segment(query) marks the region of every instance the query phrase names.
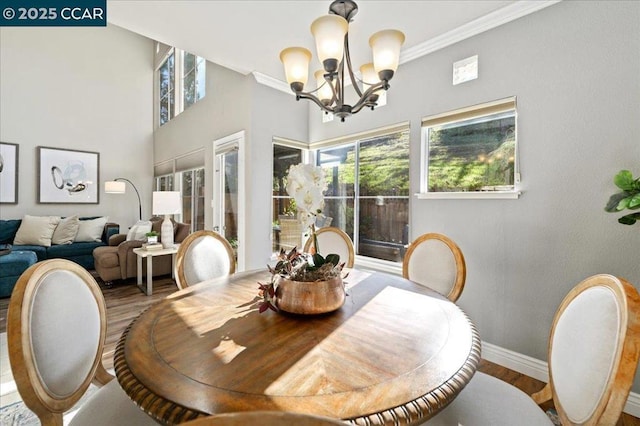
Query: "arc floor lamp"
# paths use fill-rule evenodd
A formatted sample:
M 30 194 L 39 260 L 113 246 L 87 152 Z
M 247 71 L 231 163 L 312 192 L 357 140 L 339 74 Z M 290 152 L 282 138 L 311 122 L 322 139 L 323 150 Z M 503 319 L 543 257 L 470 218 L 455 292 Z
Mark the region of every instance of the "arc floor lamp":
M 141 199 L 138 191 L 135 185 L 128 179 L 119 177 L 111 181 L 105 181 L 105 193 L 118 194 L 124 194 L 126 191 L 126 183 L 128 183 L 132 186 L 135 191 L 137 195 L 139 206 L 139 220 L 142 220 L 142 214 Z

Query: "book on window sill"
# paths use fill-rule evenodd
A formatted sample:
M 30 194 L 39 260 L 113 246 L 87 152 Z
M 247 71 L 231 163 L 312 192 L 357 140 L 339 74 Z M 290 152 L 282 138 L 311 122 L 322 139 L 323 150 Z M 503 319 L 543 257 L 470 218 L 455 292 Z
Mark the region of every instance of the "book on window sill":
M 163 248 L 163 245 L 160 243 L 144 243 L 142 246 L 143 249 L 148 250 L 159 250 Z

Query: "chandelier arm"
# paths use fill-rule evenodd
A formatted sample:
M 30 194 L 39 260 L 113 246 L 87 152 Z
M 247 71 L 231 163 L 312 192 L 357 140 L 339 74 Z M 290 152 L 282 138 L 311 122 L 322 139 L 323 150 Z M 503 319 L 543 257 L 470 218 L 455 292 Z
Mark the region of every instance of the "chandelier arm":
M 306 92 L 300 92 L 296 93 L 296 100 L 303 99 L 307 99 L 312 101 L 315 103 L 324 111 L 334 113 L 333 109 L 330 108 L 326 106 L 315 96 L 310 93 Z
M 344 61 L 341 61 L 336 77 L 336 84 L 337 94 L 336 105 L 339 109 L 344 103 Z
M 325 81 L 325 83 L 317 89 L 315 90 L 317 91 L 326 84 L 327 84 L 331 87 L 332 93 L 332 97 L 330 101 L 329 100 L 329 105 L 331 105 L 335 102 L 337 101 L 338 97 L 337 91 L 332 82 L 333 78 L 333 74 L 329 73 L 324 75 Z
M 344 51 L 345 61 L 346 61 L 349 74 L 353 87 L 359 97 L 362 97 L 363 95 L 359 88 L 355 77 L 352 69 L 352 65 L 350 57 L 349 45 L 348 36 L 348 31 L 345 35 L 344 44 Z
M 389 86 L 387 82 L 381 81 L 369 87 L 362 95 L 360 99 L 353 107 L 352 113 L 355 113 L 361 110 L 365 106 L 366 106 L 369 101 L 369 97 L 376 91 L 382 88 L 383 89 L 387 90 Z M 374 101 L 373 106 L 377 105 Z M 368 105 L 371 106 L 373 105 Z

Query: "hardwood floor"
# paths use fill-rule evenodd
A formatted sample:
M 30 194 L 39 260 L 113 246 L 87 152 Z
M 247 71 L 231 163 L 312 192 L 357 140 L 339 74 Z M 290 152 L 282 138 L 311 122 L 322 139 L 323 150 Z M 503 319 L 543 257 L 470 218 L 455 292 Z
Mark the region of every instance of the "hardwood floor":
M 107 369 L 113 368 L 113 356 L 117 342 L 122 332 L 131 321 L 151 305 L 177 290 L 176 285 L 169 276 L 154 279 L 153 296 L 146 296 L 136 287 L 134 279 L 123 282 L 116 282 L 111 289 L 101 286 L 107 306 L 107 335 L 103 360 L 104 364 Z M 543 388 L 544 383 L 522 374 L 482 359 L 478 370 L 505 381 L 519 388 L 529 395 Z M 9 298 L 2 298 L 0 302 L 0 332 L 6 332 L 6 321 Z M 616 426 L 640 426 L 640 419 L 623 413 Z M 550 403 L 542 406 L 545 410 L 554 406 Z

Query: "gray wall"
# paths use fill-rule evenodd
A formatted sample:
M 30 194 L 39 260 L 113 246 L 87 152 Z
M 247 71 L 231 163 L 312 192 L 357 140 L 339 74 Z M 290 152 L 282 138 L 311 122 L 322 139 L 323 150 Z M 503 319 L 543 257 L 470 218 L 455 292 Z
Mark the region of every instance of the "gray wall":
M 156 130 L 154 136 L 156 164 L 204 147 L 205 165 L 205 229 L 213 229 L 213 211 L 211 205 L 213 190 L 213 142 L 218 139 L 245 130 L 246 163 L 245 167 L 248 172 L 245 197 L 246 219 L 246 241 L 242 242 L 246 248 L 246 269 L 264 268 L 271 254 L 270 244 L 271 213 L 272 137 L 278 136 L 301 140 L 305 140 L 308 134 L 306 109 L 297 104 L 294 97 L 258 84 L 252 75 L 243 75 L 207 61 L 207 84 L 205 97 Z
M 610 194 L 616 191 L 611 179 L 621 169 L 631 169 L 637 177 L 640 173 L 640 2 L 583 2 L 571 1 L 558 4 L 401 66 L 391 84 L 387 105 L 373 112 L 364 111 L 344 122 L 320 123 L 316 107 L 310 110 L 310 141 L 316 141 L 403 121 L 411 121 L 411 191 L 419 192 L 420 164 L 420 119 L 425 116 L 514 95 L 518 105 L 518 137 L 523 195 L 517 200 L 411 200 L 411 238 L 426 232 L 441 232 L 455 239 L 465 254 L 468 272 L 465 290 L 459 303 L 477 325 L 483 340 L 538 359 L 546 360 L 547 341 L 553 315 L 563 297 L 575 284 L 591 274 L 608 273 L 624 277 L 640 287 L 640 225 L 630 227 L 618 224 L 616 215 L 602 211 Z M 451 85 L 452 62 L 479 54 L 479 79 L 456 86 Z M 640 391 L 640 382 L 636 379 L 634 392 Z
M 19 204 L 0 204 L 0 218 L 21 218 L 24 214 L 39 215 L 71 215 L 77 213 L 82 216 L 105 215 L 125 229 L 138 219 L 138 202 L 133 189 L 127 183 L 127 193 L 123 195 L 105 194 L 103 182 L 118 177 L 126 177 L 135 183 L 142 197 L 144 215 L 150 214 L 153 155 L 152 95 L 153 67 L 153 45 L 150 40 L 113 26 L 102 28 L 0 28 L 0 141 L 19 144 Z M 37 145 L 100 152 L 100 175 L 99 204 L 37 204 Z

